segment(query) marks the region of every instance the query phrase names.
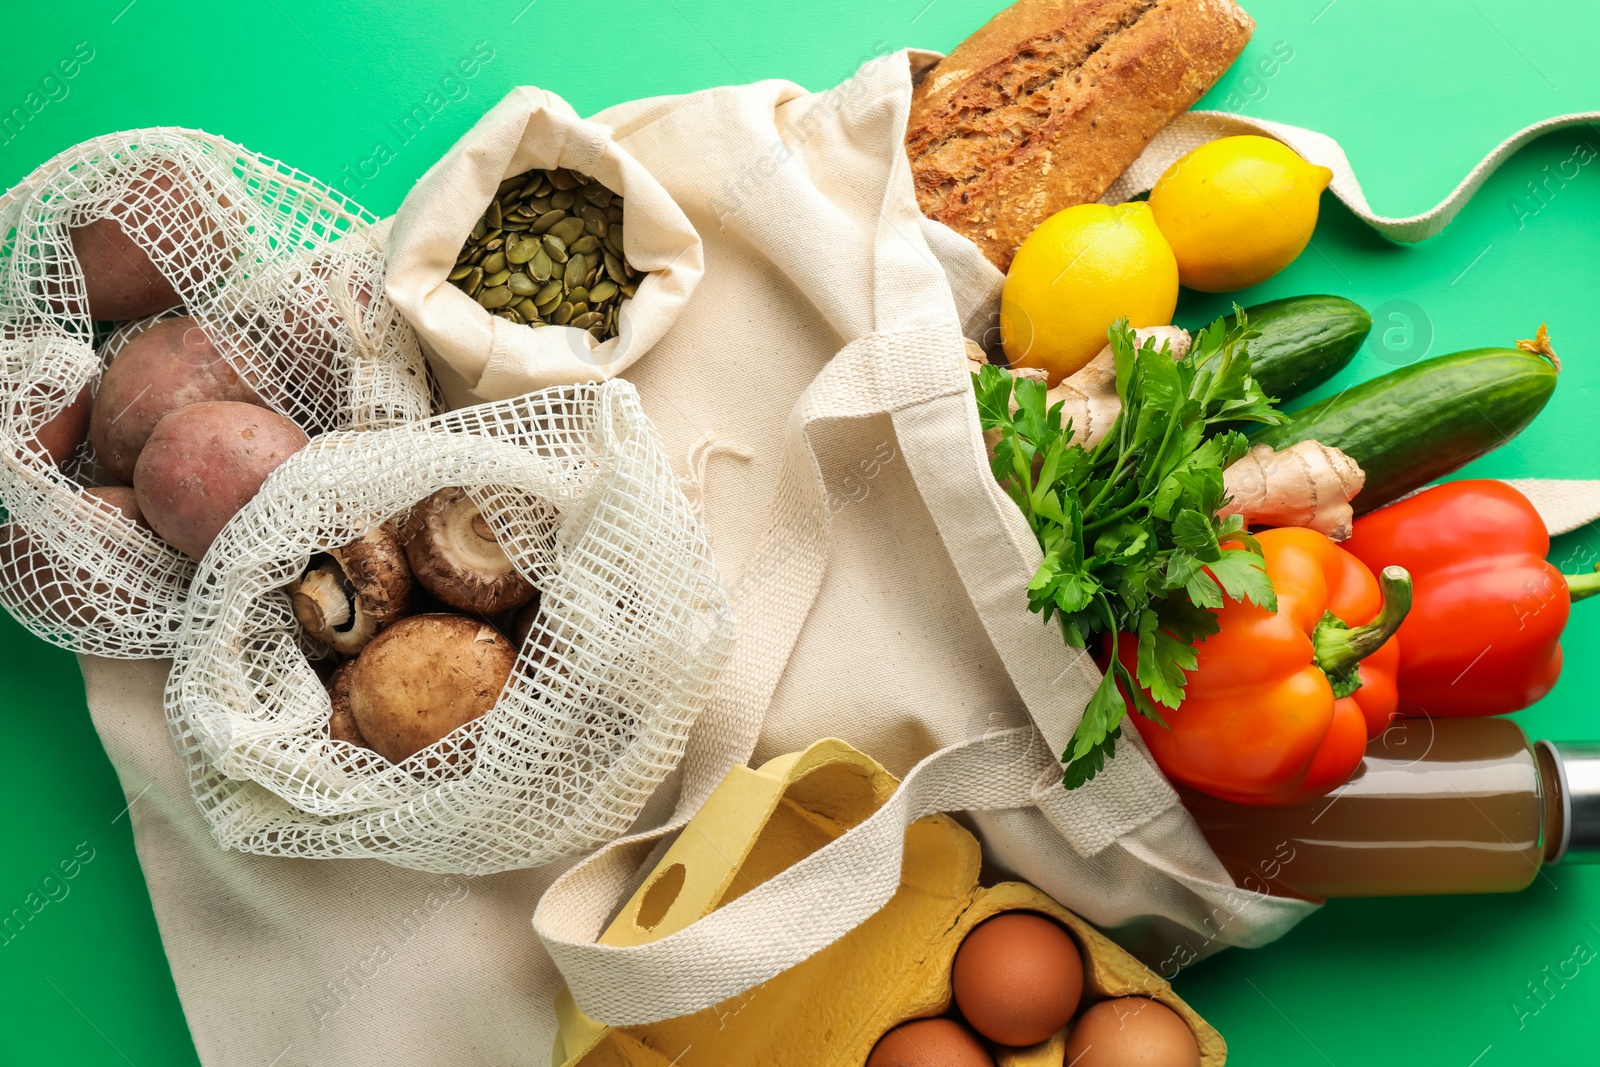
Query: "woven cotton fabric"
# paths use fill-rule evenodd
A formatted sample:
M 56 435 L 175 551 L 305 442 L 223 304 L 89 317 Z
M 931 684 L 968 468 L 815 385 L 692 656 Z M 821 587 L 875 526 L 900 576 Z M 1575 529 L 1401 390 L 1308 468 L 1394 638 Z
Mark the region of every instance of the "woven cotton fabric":
M 733 620 L 706 542 L 630 384 L 618 381 L 550 389 L 383 431 L 328 433 L 289 459 L 219 537 L 200 568 L 166 698 L 167 719 L 188 768 L 190 787 L 220 845 L 258 854 L 323 858 L 374 857 L 426 872 L 480 874 L 534 866 L 620 837 L 683 754 L 686 739 L 733 645 Z M 446 487 L 464 487 L 520 573 L 540 590 L 539 616 L 493 709 L 397 765 L 360 746 L 329 738 L 330 700 L 308 658 L 319 653 L 296 624 L 285 587 L 316 553 L 346 544 Z
M 415 335 L 383 293 L 384 256 L 370 213 L 302 173 L 211 134 L 158 127 L 112 134 L 78 144 L 44 164 L 0 198 L 0 499 L 10 520 L 0 531 L 0 602 L 33 633 L 64 648 L 116 658 L 151 658 L 172 654 L 194 563 L 83 490 L 106 482 L 87 443 L 59 468 L 36 441 L 40 428 L 97 383 L 104 365 L 152 318 L 116 327 L 93 321 L 71 231 L 110 219 L 148 258 L 179 299 L 172 312 L 194 317 L 217 351 L 266 403 L 309 433 L 391 426 L 427 418 L 435 408 L 432 383 Z

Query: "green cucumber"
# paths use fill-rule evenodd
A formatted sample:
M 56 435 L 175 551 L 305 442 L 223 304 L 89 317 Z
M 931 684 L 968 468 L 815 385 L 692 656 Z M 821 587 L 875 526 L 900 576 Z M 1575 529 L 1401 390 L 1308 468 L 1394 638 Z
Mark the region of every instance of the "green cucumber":
M 1544 356 L 1519 349 L 1483 348 L 1436 357 L 1407 366 L 1290 413 L 1290 422 L 1258 431 L 1250 440 L 1279 450 L 1310 439 L 1339 449 L 1355 460 L 1366 473 L 1366 485 L 1353 503 L 1356 514 L 1364 514 L 1456 470 L 1512 439 L 1541 411 L 1555 389 L 1558 367 Z
M 1266 396 L 1282 402 L 1301 396 L 1330 379 L 1349 364 L 1369 334 L 1372 323 L 1367 311 L 1349 300 L 1329 295 L 1308 295 L 1270 301 L 1244 309 L 1249 327 L 1260 334 L 1245 344 L 1251 359 L 1251 371 Z M 1236 324 L 1236 316 L 1229 315 L 1226 323 L 1230 331 Z

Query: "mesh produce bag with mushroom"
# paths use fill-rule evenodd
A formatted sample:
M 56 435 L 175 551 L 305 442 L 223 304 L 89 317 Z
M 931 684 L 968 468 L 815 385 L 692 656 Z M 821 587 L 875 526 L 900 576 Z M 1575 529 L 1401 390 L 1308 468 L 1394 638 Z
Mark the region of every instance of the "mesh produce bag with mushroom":
M 317 439 L 276 470 L 202 561 L 166 697 L 168 719 L 186 762 L 193 793 L 220 845 L 249 852 L 307 857 L 374 857 L 429 872 L 475 874 L 530 866 L 592 848 L 622 834 L 674 765 L 732 647 L 733 622 L 709 547 L 630 384 L 618 380 L 546 390 L 374 433 L 333 433 Z
M 370 214 L 304 174 L 207 133 L 159 127 L 107 135 L 74 146 L 44 164 L 0 198 L 0 476 L 0 496 L 9 520 L 0 530 L 0 601 L 30 630 L 51 642 L 83 652 L 131 659 L 172 654 L 194 563 L 214 529 L 175 533 L 127 488 L 144 446 L 164 416 L 204 404 L 250 404 L 271 421 L 285 450 L 321 431 L 388 427 L 429 417 L 435 406 L 432 385 L 415 336 L 384 295 L 382 249 Z M 255 485 L 207 485 L 205 491 L 247 498 Z M 238 408 L 211 417 L 238 421 Z

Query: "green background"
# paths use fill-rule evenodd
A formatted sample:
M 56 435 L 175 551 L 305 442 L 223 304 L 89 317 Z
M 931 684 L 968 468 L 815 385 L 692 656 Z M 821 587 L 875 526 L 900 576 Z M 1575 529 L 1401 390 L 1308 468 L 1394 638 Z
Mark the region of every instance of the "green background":
M 27 120 L 0 132 L 0 186 L 8 186 L 70 143 L 117 128 L 170 124 L 206 128 L 337 184 L 378 214 L 393 212 L 413 180 L 509 86 L 532 83 L 560 92 L 585 114 L 624 99 L 778 76 L 825 89 L 872 55 L 906 45 L 948 49 L 995 11 L 1001 0 L 643 0 L 603 3 L 562 0 L 414 0 L 335 6 L 323 0 L 266 0 L 236 5 L 173 0 L 82 0 L 74 4 L 6 1 L 0 20 L 0 116 L 22 107 Z M 1600 967 L 1589 966 L 1536 1001 L 1528 993 L 1582 945 L 1600 951 L 1600 868 L 1554 868 L 1520 896 L 1335 902 L 1268 949 L 1228 952 L 1180 976 L 1177 988 L 1227 1036 L 1235 1064 L 1431 1064 L 1457 1066 L 1593 1062 L 1592 1020 L 1600 1016 Z M 1512 0 L 1246 0 L 1259 25 L 1252 44 L 1205 104 L 1319 129 L 1343 143 L 1376 211 L 1401 216 L 1430 207 L 1505 135 L 1547 115 L 1600 108 L 1600 73 L 1589 55 L 1600 17 L 1588 0 L 1525 5 Z M 1 786 L 0 913 L 19 905 L 63 859 L 89 854 L 63 899 L 51 902 L 0 954 L 0 1064 L 192 1064 L 194 1058 L 123 814 L 127 802 L 92 730 L 74 657 L 36 641 L 0 616 L 0 695 L 10 740 Z M 1512 341 L 1546 321 L 1567 365 L 1551 407 L 1522 437 L 1468 472 L 1505 477 L 1593 477 L 1600 472 L 1596 428 L 1600 190 L 1600 130 L 1584 127 L 1542 138 L 1501 169 L 1444 235 L 1414 247 L 1396 246 L 1372 234 L 1329 196 L 1311 249 L 1279 276 L 1239 297 L 1244 302 L 1312 291 L 1347 295 L 1375 312 L 1374 337 L 1333 389 L 1428 354 Z M 1567 636 L 1567 671 L 1553 695 L 1518 718 L 1535 737 L 1600 737 L 1593 696 L 1600 688 L 1600 605 L 1580 606 Z M 1558 539 L 1551 557 L 1573 571 L 1600 559 L 1600 535 L 1592 530 Z M 435 89 L 452 99 L 404 142 L 394 127 Z M 495 52 L 471 81 L 444 81 L 480 41 Z M 1188 325 L 1214 314 L 1226 300 L 1185 296 L 1178 318 Z M 67 82 L 46 81 L 81 41 L 94 55 Z

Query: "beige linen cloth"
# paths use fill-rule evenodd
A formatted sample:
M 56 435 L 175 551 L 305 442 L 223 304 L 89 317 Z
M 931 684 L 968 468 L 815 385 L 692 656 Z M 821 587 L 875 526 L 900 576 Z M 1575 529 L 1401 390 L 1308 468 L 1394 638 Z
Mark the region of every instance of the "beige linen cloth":
M 160 711 L 164 665 L 83 659 L 90 709 L 129 798 L 135 837 L 169 958 L 201 1059 L 208 1064 L 543 1064 L 549 1061 L 557 955 L 581 1005 L 609 1021 L 641 1020 L 714 1002 L 805 956 L 870 912 L 894 887 L 902 826 L 923 811 L 970 807 L 994 867 L 1025 878 L 1119 934 L 1165 971 L 1225 944 L 1259 944 L 1281 934 L 1310 908 L 1236 891 L 1130 730 L 1110 768 L 1082 791 L 1061 792 L 1056 762 L 1095 676 L 1022 606 L 1038 551 L 1020 517 L 986 474 L 960 341 L 989 327 L 1001 278 L 968 243 L 918 215 L 901 146 L 912 75 L 936 57 L 902 52 L 868 64 L 853 80 L 820 95 L 778 81 L 619 105 L 594 119 L 669 192 L 703 240 L 705 274 L 671 326 L 628 370 L 672 455 L 682 455 L 740 619 L 741 646 L 674 779 L 641 818 L 640 827 L 670 825 L 693 809 L 732 759 L 763 760 L 832 734 L 866 750 L 908 781 L 885 811 L 803 865 L 658 946 L 605 952 L 589 944 L 655 839 L 610 847 L 568 874 L 530 925 L 535 904 L 561 871 L 551 868 L 471 879 L 421 875 L 373 862 L 268 859 L 218 851 L 190 799 Z M 456 351 L 449 381 L 452 403 L 473 403 L 484 365 Z M 541 384 L 539 367 L 498 361 L 493 395 Z M 1566 484 L 1567 522 L 1594 517 L 1596 485 Z M 423 199 L 402 212 L 450 210 Z

